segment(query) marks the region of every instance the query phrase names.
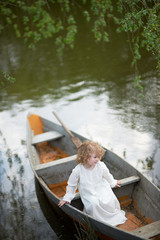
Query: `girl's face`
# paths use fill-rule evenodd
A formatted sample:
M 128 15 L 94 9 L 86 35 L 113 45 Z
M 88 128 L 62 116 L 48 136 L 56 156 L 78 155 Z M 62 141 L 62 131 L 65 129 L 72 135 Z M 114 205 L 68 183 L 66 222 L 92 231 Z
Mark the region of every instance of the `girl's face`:
M 94 168 L 94 167 L 97 163 L 99 160 L 99 159 L 96 153 L 93 153 L 90 158 L 87 162 L 85 166 L 88 168 Z

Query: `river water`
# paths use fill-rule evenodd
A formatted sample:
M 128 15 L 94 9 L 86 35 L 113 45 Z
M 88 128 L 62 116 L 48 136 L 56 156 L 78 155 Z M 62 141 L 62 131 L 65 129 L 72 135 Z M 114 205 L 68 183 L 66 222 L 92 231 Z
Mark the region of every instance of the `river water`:
M 5 91 L 1 89 L 0 94 L 0 191 L 0 210 L 1 214 L 0 227 L 0 239 L 34 239 L 69 239 L 73 237 L 66 237 L 71 231 L 66 232 L 66 225 L 50 208 L 39 186 L 35 182 L 34 177 L 28 159 L 26 147 L 26 116 L 29 111 L 57 122 L 52 113 L 53 110 L 57 112 L 68 128 L 103 145 L 123 158 L 142 172 L 159 187 L 160 185 L 160 137 L 159 133 L 160 125 L 160 80 L 155 70 L 155 63 L 151 56 L 144 51 L 143 57 L 139 63 L 139 67 L 142 78 L 142 82 L 144 89 L 144 97 L 141 97 L 141 92 L 133 87 L 134 72 L 130 65 L 131 56 L 125 35 L 117 35 L 111 32 L 112 41 L 106 45 L 95 43 L 88 29 L 85 25 L 78 34 L 74 50 L 66 49 L 62 58 L 58 57 L 52 39 L 42 41 L 34 50 L 30 50 L 23 44 L 22 40 L 15 37 L 12 31 L 5 33 L 0 39 L 0 68 L 16 78 L 16 83 L 7 87 Z

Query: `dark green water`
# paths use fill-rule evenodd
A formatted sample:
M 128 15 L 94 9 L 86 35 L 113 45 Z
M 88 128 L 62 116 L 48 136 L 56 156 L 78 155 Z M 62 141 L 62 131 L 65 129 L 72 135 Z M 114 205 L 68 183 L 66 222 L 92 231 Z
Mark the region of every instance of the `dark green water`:
M 54 230 L 62 239 L 66 239 L 64 231 L 66 224 L 59 222 L 59 217 L 53 212 L 43 214 L 46 202 L 42 196 L 41 205 L 37 198 L 34 178 L 28 160 L 26 148 L 26 116 L 28 111 L 56 121 L 51 111 L 55 110 L 68 127 L 72 130 L 102 144 L 119 155 L 142 172 L 153 181 L 156 185 L 160 186 L 160 137 L 159 133 L 160 125 L 160 81 L 155 71 L 155 62 L 145 51 L 139 65 L 144 87 L 144 98 L 140 98 L 140 92 L 133 87 L 134 73 L 130 66 L 131 56 L 124 36 L 112 34 L 112 42 L 106 45 L 94 43 L 87 27 L 82 25 L 73 51 L 66 50 L 62 59 L 57 57 L 52 39 L 40 43 L 35 50 L 29 50 L 20 39 L 16 39 L 12 32 L 6 32 L 0 39 L 0 69 L 4 70 L 16 78 L 16 83 L 11 86 L 7 87 L 6 91 L 0 91 L 0 190 L 0 209 L 1 213 L 0 226 L 0 239 L 57 239 Z M 52 222 L 51 227 L 47 222 Z M 59 230 L 57 225 L 61 225 Z

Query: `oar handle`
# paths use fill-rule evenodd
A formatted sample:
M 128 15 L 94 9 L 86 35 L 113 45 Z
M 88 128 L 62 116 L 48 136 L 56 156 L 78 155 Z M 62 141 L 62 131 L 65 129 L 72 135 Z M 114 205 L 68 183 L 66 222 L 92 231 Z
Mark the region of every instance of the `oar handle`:
M 72 137 L 74 137 L 74 136 L 64 124 L 61 119 L 60 119 L 56 113 L 56 112 L 53 111 L 53 113 L 54 115 L 61 124 L 68 134 Z

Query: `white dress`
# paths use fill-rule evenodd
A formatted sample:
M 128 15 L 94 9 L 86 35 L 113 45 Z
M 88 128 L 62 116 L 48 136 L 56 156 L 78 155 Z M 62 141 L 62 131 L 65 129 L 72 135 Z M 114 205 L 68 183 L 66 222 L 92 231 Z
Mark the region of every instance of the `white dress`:
M 66 193 L 62 200 L 70 202 L 75 197 L 75 192 L 78 187 L 81 198 L 84 205 L 84 212 L 90 215 L 96 219 L 102 222 L 115 226 L 122 224 L 128 219 L 125 217 L 125 213 L 122 209 L 121 211 L 119 202 L 116 197 L 111 188 L 117 184 L 117 180 L 115 180 L 104 163 L 99 161 L 93 169 L 86 169 L 82 164 L 78 164 L 73 170 L 68 180 L 68 184 Z

